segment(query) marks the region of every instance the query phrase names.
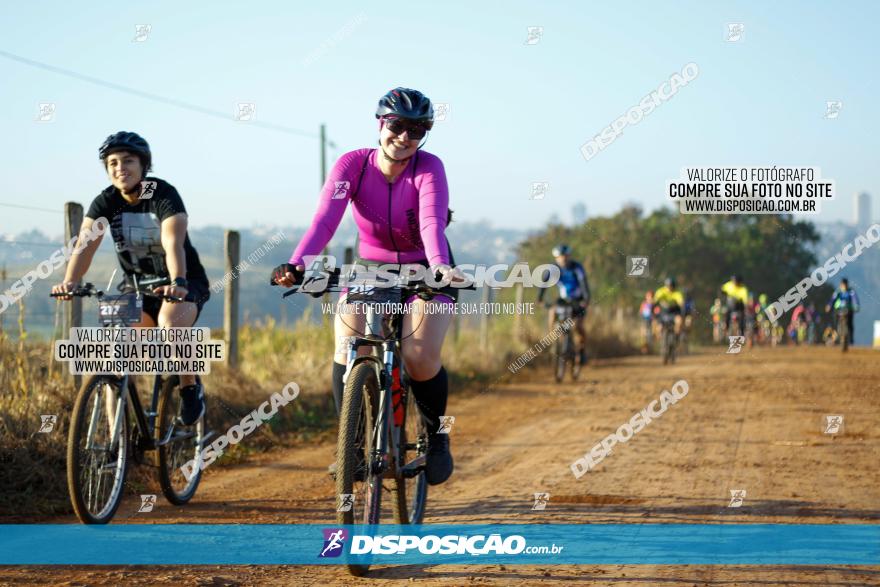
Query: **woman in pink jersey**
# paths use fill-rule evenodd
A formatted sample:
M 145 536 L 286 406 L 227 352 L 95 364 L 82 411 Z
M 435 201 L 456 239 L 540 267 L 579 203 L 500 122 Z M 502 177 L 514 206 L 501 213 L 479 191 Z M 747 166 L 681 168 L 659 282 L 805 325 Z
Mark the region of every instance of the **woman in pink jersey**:
M 438 157 L 420 149 L 420 142 L 432 127 L 434 115 L 431 101 L 418 91 L 396 87 L 380 98 L 376 115 L 379 120 L 379 148 L 355 150 L 344 154 L 334 165 L 321 192 L 317 211 L 310 227 L 287 262 L 273 270 L 274 281 L 288 288 L 301 281 L 304 270 L 304 257 L 320 254 L 335 232 L 350 201 L 359 232 L 358 263 L 364 265 L 390 263 L 419 263 L 456 282 L 464 278 L 452 266 L 453 262 L 444 231 L 449 219 L 447 182 L 443 165 Z M 426 311 L 424 305 L 451 303 L 451 298 L 439 297 L 429 302 L 417 298 L 411 301 L 414 307 L 404 318 L 402 352 L 412 390 L 430 435 L 426 471 L 428 483 L 434 485 L 447 481 L 453 470 L 453 461 L 449 448 L 449 435 L 437 433 L 446 408 L 448 392 L 447 375 L 440 358 L 443 341 L 452 319 L 452 313 Z M 335 319 L 335 340 L 363 332 L 363 315 L 349 313 L 344 316 L 340 307 Z M 344 348 L 337 348 L 332 373 L 332 386 L 338 415 L 341 406 L 347 357 Z M 339 305 L 346 303 L 344 294 Z

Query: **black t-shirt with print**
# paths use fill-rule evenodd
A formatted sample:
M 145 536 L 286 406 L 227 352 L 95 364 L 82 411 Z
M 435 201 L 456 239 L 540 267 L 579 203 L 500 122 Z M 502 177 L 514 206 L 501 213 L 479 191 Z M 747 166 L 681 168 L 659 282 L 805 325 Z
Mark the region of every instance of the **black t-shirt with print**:
M 154 177 L 148 177 L 144 180 L 156 182 L 155 190 L 151 198 L 139 200 L 134 206 L 127 202 L 116 187 L 110 186 L 101 192 L 92 203 L 86 216 L 93 219 L 104 217 L 108 219 L 118 259 L 127 277 L 136 274 L 140 277 L 170 277 L 165 260 L 166 255 L 161 243 L 161 222 L 177 214 L 186 212 L 182 199 L 175 188 L 165 181 Z M 184 243 L 187 282 L 203 285 L 207 290 L 208 282 L 205 271 L 187 233 Z

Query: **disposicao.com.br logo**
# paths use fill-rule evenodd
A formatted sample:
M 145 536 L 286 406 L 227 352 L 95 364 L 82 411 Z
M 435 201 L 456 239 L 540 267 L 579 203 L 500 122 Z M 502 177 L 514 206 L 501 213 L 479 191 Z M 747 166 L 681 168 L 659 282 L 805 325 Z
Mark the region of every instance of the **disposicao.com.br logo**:
M 344 543 L 348 536 L 347 530 L 340 528 L 322 529 L 324 537 L 322 550 L 319 554 L 319 558 L 324 558 L 339 557 L 342 553 L 344 549 Z
M 504 537 L 496 532 L 489 534 L 477 534 L 470 536 L 458 534 L 436 535 L 352 535 L 348 551 L 349 555 L 405 555 L 410 554 L 433 555 L 489 555 L 560 554 L 564 547 L 555 544 L 544 546 L 528 546 L 525 538 L 521 535 L 515 534 Z M 342 553 L 347 536 L 342 528 L 323 529 L 324 544 L 319 557 L 337 557 Z

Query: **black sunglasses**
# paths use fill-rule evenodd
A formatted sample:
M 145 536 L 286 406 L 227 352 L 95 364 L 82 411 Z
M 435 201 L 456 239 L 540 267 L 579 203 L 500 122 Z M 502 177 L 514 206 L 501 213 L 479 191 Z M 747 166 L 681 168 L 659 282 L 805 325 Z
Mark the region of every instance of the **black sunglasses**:
M 432 127 L 432 123 L 428 121 L 414 120 L 396 117 L 388 117 L 384 119 L 389 131 L 397 135 L 407 132 L 409 138 L 413 140 L 419 140 L 423 138 Z

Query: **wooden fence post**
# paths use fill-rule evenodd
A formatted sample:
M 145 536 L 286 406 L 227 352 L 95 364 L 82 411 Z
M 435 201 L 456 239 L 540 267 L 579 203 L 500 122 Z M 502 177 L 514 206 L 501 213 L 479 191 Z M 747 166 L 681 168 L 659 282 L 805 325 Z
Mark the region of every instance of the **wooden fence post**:
M 239 282 L 236 273 L 239 264 L 240 250 L 240 236 L 238 231 L 226 230 L 224 247 L 226 262 L 226 274 L 232 277 L 224 290 L 224 335 L 227 353 L 226 362 L 227 366 L 232 369 L 238 369 L 238 318 Z
M 67 202 L 64 206 L 65 225 L 64 230 L 65 237 L 64 242 L 69 243 L 71 239 L 78 237 L 81 227 L 83 219 L 83 208 L 81 204 L 74 202 Z M 73 297 L 68 303 L 64 304 L 64 321 L 65 329 L 62 334 L 64 338 L 70 337 L 70 328 L 77 328 L 82 326 L 82 298 L 77 297 Z M 81 384 L 81 375 L 73 375 L 73 385 L 77 390 Z M 69 377 L 69 369 L 64 369 L 65 377 Z
M 483 312 L 480 317 L 480 345 L 484 353 L 484 357 L 488 358 L 491 357 L 490 341 L 489 336 L 489 312 Z M 482 303 L 487 304 L 492 302 L 494 292 L 491 287 L 484 285 L 482 289 L 481 298 Z
M 520 310 L 523 303 L 524 289 L 521 282 L 516 284 L 515 293 L 514 325 L 514 336 L 516 341 L 520 341 L 525 338 L 522 331 L 523 326 L 522 325 L 523 321 L 522 314 Z

